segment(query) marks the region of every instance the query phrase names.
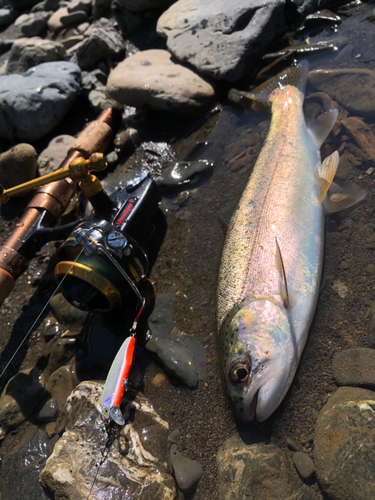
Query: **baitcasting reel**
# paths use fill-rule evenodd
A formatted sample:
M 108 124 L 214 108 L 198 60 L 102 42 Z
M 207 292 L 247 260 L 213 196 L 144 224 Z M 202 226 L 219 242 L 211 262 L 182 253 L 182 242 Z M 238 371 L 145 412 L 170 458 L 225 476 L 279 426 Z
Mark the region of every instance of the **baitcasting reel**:
M 47 228 L 39 224 L 33 232 L 33 241 L 37 240 L 45 242 L 69 235 L 65 242 L 58 248 L 57 255 L 59 261 L 55 268 L 55 276 L 65 297 L 72 305 L 85 311 L 94 310 L 109 311 L 118 306 L 125 300 L 135 297 L 140 305 L 144 302 L 140 287 L 148 272 L 149 262 L 146 254 L 148 241 L 152 231 L 151 222 L 157 211 L 162 194 L 155 182 L 147 174 L 132 181 L 109 196 L 103 190 L 100 182 L 89 170 L 100 171 L 107 167 L 107 163 L 103 154 L 95 152 L 88 160 L 77 158 L 70 162 L 68 167 L 8 190 L 3 189 L 0 195 L 0 203 L 3 203 L 13 196 L 50 182 L 70 176 L 74 180 L 79 180 L 81 190 L 91 203 L 94 210 L 86 221 L 77 221 L 73 226 L 73 233 L 71 224 L 57 228 Z

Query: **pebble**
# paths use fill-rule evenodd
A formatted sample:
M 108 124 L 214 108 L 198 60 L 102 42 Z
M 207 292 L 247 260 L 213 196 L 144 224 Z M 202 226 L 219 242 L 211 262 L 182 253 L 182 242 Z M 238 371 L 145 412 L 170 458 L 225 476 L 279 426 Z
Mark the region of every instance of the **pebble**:
M 141 144 L 141 140 L 138 131 L 133 128 L 129 127 L 119 131 L 116 135 L 114 139 L 114 146 L 119 149 L 120 152 L 124 152 L 133 150 Z
M 112 71 L 108 78 L 107 89 L 110 95 L 119 102 L 140 108 L 149 108 L 176 112 L 197 113 L 211 105 L 215 96 L 214 87 L 207 81 L 188 68 L 174 62 L 170 53 L 164 50 L 155 49 L 140 52 L 125 59 Z
M 64 27 L 66 27 L 84 22 L 88 20 L 88 16 L 86 12 L 84 11 L 73 11 L 73 12 L 63 15 L 60 17 L 60 21 Z
M 76 382 L 74 374 L 72 368 L 68 366 L 61 366 L 50 376 L 46 384 L 46 389 L 49 393 L 52 399 L 57 401 L 59 411 L 62 412 L 64 411 L 66 405 L 66 401 L 68 397 L 76 386 Z
M 15 14 L 13 10 L 8 8 L 0 8 L 0 27 L 4 27 L 9 25 L 10 24 L 11 24 L 15 17 Z
M 35 178 L 37 171 L 37 153 L 34 147 L 29 144 L 22 143 L 17 145 L 5 152 L 0 154 L 0 163 L 1 167 L 0 172 L 0 184 L 7 189 L 18 184 L 26 182 Z
M 57 401 L 51 398 L 52 399 L 47 400 L 39 412 L 37 417 L 39 421 L 46 423 L 49 422 L 53 421 L 57 418 L 58 412 L 58 405 Z
M 290 438 L 286 438 L 286 443 L 289 450 L 294 451 L 298 451 L 299 449 L 298 443 L 297 445 L 296 442 Z
M 366 267 L 366 271 L 370 274 L 371 274 L 371 275 L 375 273 L 375 266 L 374 264 L 370 264 Z
M 59 293 L 54 296 L 50 302 L 50 307 L 53 314 L 59 322 L 66 324 L 78 324 L 83 325 L 84 322 L 87 316 L 87 312 L 79 310 L 68 302 L 64 297 L 62 293 Z
M 197 160 L 172 162 L 166 164 L 163 169 L 162 174 L 155 179 L 155 181 L 161 189 L 172 188 L 190 182 L 192 177 L 197 176 L 195 175 L 209 170 L 213 167 L 213 163 L 209 160 L 201 159 L 195 159 Z
M 160 373 L 155 375 L 151 382 L 152 384 L 153 385 L 158 388 L 163 387 L 168 381 L 167 377 L 164 374 Z
M 183 493 L 189 493 L 194 492 L 196 488 L 200 479 L 203 474 L 203 469 L 199 463 L 181 455 L 181 454 L 178 450 L 176 445 L 172 445 L 170 452 L 171 462 L 172 464 L 177 485 Z
M 48 363 L 42 375 L 42 379 L 48 380 L 49 376 L 54 372 L 61 366 L 68 362 L 73 356 L 75 352 L 76 344 L 76 338 L 61 338 L 56 340 L 52 346 L 51 353 L 50 352 Z
M 367 348 L 353 348 L 335 354 L 333 361 L 333 375 L 337 384 L 341 386 L 355 386 L 375 390 L 375 350 Z
M 78 11 L 84 12 L 89 15 L 91 13 L 92 7 L 92 0 L 71 0 L 68 4 L 67 6 L 69 14 Z
M 173 443 L 177 441 L 181 436 L 181 431 L 178 429 L 174 429 L 168 436 L 168 441 Z
M 311 479 L 315 472 L 314 464 L 310 457 L 305 453 L 296 450 L 292 457 L 293 462 L 298 472 L 302 479 L 306 480 Z
M 79 42 L 83 41 L 84 37 L 83 35 L 74 35 L 76 36 L 71 36 L 62 40 L 61 43 L 64 47 L 67 50 L 79 43 Z
M 62 24 L 61 18 L 69 15 L 69 12 L 67 7 L 63 7 L 59 9 L 49 18 L 47 25 L 48 25 L 48 29 L 54 32 L 56 32 L 61 31 L 64 27 L 63 22 Z

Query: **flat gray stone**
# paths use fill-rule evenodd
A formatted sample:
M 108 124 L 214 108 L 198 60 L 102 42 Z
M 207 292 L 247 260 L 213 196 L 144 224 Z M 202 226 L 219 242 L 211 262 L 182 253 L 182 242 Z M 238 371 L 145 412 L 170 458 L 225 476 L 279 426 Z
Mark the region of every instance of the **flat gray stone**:
M 313 462 L 311 458 L 305 453 L 298 451 L 292 455 L 293 462 L 296 468 L 302 479 L 307 480 L 313 477 L 315 471 Z
M 356 116 L 375 117 L 375 71 L 368 69 L 347 68 L 349 69 L 331 70 L 314 70 L 309 73 L 309 81 L 317 91 L 326 92 L 335 100 L 348 110 L 350 114 Z M 360 87 L 361 91 L 357 92 Z
M 335 354 L 332 367 L 335 380 L 338 385 L 343 386 L 355 386 L 375 390 L 375 350 L 367 348 L 353 348 Z
M 319 414 L 316 425 L 314 441 L 314 458 L 318 482 L 331 500 L 367 500 L 374 497 L 373 486 L 375 482 L 375 392 L 364 389 L 347 387 L 340 387 L 330 398 Z
M 172 445 L 170 452 L 171 461 L 173 468 L 177 484 L 180 490 L 184 493 L 189 493 L 193 492 L 196 488 L 200 479 L 203 474 L 203 470 L 200 464 L 196 461 L 182 455 L 178 450 L 176 445 Z
M 122 62 L 110 73 L 107 84 L 108 93 L 115 99 L 124 104 L 142 108 L 150 108 L 170 111 L 191 113 L 200 112 L 202 108 L 210 106 L 215 96 L 215 91 L 211 84 L 190 69 L 174 62 L 170 53 L 166 51 L 156 49 L 141 52 L 129 57 Z
M 192 64 L 201 74 L 222 80 L 234 81 L 252 72 L 256 64 L 278 34 L 286 30 L 287 26 L 284 14 L 285 4 L 284 0 L 241 0 L 234 2 L 230 0 L 179 0 L 170 7 L 159 19 L 157 25 L 158 34 L 167 38 L 167 47 L 180 62 Z
M 77 11 L 83 11 L 87 13 L 88 14 L 90 14 L 92 9 L 92 0 L 72 0 L 67 4 L 68 12 L 71 13 Z
M 78 66 L 69 62 L 45 63 L 30 69 L 22 75 L 8 75 L 0 76 L 0 106 L 1 110 L 0 121 L 0 137 L 11 140 L 15 139 L 30 141 L 39 139 L 51 131 L 64 117 L 71 107 L 80 88 L 81 72 Z
M 45 40 L 39 37 L 32 37 L 30 38 L 22 38 L 15 40 L 15 41 L 10 51 L 6 71 L 7 74 L 21 74 L 33 67 L 43 63 L 63 60 L 65 55 L 65 49 L 60 43 L 49 40 Z

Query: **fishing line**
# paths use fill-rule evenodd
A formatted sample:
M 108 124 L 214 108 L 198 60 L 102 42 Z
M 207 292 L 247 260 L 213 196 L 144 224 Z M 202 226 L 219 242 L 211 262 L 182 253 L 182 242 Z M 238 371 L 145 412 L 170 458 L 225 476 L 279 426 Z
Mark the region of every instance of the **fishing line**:
M 30 334 L 52 299 L 55 295 L 67 276 L 72 268 L 73 268 L 73 264 L 72 264 L 57 286 L 45 305 L 37 317 L 25 336 L 8 362 L 3 370 L 0 375 L 0 380 L 7 369 Z M 83 248 L 75 259 L 74 262 L 76 262 L 83 252 Z

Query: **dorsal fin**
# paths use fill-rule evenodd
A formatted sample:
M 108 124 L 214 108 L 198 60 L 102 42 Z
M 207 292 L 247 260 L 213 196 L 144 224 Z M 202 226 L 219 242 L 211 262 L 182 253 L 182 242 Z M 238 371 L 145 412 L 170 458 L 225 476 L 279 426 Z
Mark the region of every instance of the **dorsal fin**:
M 284 290 L 281 290 L 281 294 L 285 308 L 289 308 L 290 306 L 290 301 L 287 283 L 285 269 L 284 265 L 280 248 L 278 242 L 277 237 L 275 237 L 276 247 L 276 265 L 277 271 L 278 271 L 284 286 Z

